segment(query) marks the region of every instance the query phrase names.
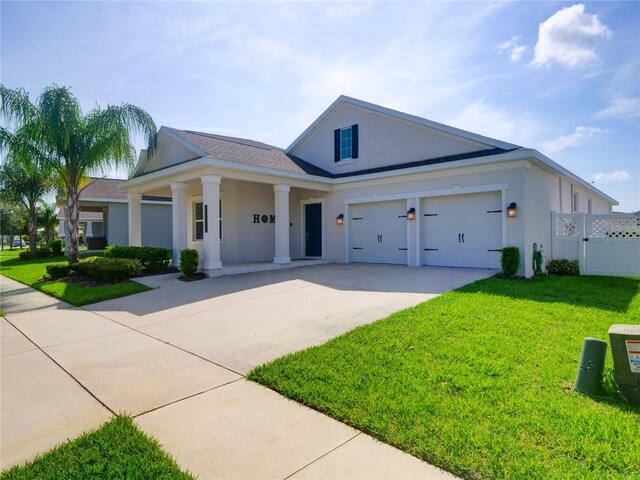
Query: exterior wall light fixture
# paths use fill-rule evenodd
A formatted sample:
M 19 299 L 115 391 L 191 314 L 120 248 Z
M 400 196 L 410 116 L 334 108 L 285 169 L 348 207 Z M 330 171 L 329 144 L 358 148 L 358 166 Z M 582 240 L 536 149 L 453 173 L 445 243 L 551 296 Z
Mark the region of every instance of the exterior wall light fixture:
M 413 207 L 411 207 L 407 212 L 407 220 L 415 220 L 416 216 L 416 209 Z
M 344 214 L 340 213 L 336 218 L 336 224 L 339 225 L 343 225 L 344 223 Z
M 509 206 L 507 208 L 507 217 L 514 218 L 512 217 L 517 217 L 517 206 L 515 202 L 511 202 Z

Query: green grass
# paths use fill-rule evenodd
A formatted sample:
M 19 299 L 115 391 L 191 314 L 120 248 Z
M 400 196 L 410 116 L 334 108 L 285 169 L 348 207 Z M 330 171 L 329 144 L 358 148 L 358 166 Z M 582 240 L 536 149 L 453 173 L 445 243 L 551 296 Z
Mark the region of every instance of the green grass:
M 181 471 L 171 457 L 161 450 L 158 443 L 136 428 L 130 417 L 120 416 L 108 422 L 94 432 L 86 433 L 74 440 L 61 445 L 24 466 L 17 466 L 3 472 L 0 476 L 1 480 L 42 479 L 125 479 L 193 479 L 193 475 Z
M 486 279 L 357 329 L 319 346 L 284 357 L 254 369 L 248 377 L 463 478 L 581 479 L 640 478 L 640 408 L 629 404 L 616 393 L 611 377 L 611 355 L 607 360 L 607 388 L 600 396 L 588 396 L 572 391 L 584 336 L 608 339 L 607 330 L 613 323 L 637 323 L 640 316 L 640 279 L 601 277 L 543 277 L 530 280 Z
M 120 297 L 148 290 L 150 288 L 137 282 L 125 282 L 117 284 L 94 287 L 87 287 L 75 285 L 60 281 L 39 282 L 41 278 L 46 275 L 46 265 L 58 263 L 62 264 L 67 262 L 66 257 L 49 258 L 24 261 L 19 260 L 18 255 L 20 250 L 11 250 L 0 251 L 0 274 L 32 287 L 54 297 L 58 298 L 75 306 L 80 306 L 101 301 Z M 84 254 L 80 258 L 90 255 Z M 99 256 L 102 254 L 94 254 Z

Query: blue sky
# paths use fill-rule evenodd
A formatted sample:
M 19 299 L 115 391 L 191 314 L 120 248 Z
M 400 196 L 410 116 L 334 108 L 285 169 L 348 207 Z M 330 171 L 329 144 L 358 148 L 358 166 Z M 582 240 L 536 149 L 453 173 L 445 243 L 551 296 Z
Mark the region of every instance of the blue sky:
M 10 88 L 23 87 L 35 98 L 50 83 L 70 86 L 87 112 L 96 104 L 131 102 L 148 110 L 157 124 L 255 139 L 286 148 L 341 93 L 538 150 L 620 201 L 619 211 L 640 211 L 640 2 L 374 2 L 289 3 L 209 2 L 1 2 L 1 82 Z

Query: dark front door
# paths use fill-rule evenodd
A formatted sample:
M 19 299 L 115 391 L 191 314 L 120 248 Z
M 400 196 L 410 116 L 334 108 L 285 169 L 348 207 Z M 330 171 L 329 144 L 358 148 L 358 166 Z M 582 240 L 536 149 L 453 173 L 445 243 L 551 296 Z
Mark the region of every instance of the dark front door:
M 305 256 L 310 257 L 322 257 L 322 240 L 321 203 L 317 203 L 315 204 L 305 204 Z

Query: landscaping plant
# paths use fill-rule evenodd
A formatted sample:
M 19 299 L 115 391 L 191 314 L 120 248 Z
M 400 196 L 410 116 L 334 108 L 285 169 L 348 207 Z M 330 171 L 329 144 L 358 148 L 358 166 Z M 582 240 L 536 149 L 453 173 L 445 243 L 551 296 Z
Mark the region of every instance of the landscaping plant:
M 566 275 L 575 276 L 579 275 L 579 264 L 577 260 L 558 259 L 548 261 L 547 270 L 547 274 L 558 275 Z
M 189 276 L 195 274 L 197 270 L 198 266 L 198 251 L 194 249 L 184 249 L 180 251 L 180 269 L 184 276 Z
M 56 279 L 65 277 L 69 275 L 70 271 L 70 266 L 67 264 L 52 264 L 46 266 L 46 271 L 49 276 Z
M 62 255 L 62 242 L 60 239 L 50 240 L 49 245 L 51 251 L 54 256 L 58 256 Z
M 518 270 L 520 265 L 520 252 L 517 246 L 509 246 L 505 247 L 501 250 L 501 260 L 502 274 L 507 277 L 511 278 L 514 277 Z
M 171 250 L 159 247 L 120 246 L 116 245 L 110 245 L 105 250 L 105 257 L 109 258 L 132 259 L 138 260 L 147 272 L 156 272 L 161 271 L 164 267 L 168 266 L 171 260 Z

